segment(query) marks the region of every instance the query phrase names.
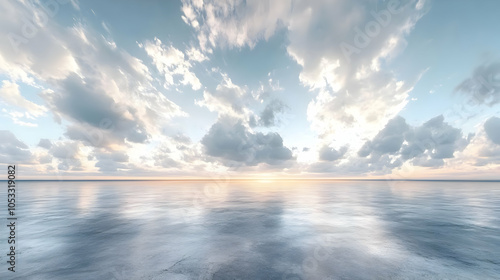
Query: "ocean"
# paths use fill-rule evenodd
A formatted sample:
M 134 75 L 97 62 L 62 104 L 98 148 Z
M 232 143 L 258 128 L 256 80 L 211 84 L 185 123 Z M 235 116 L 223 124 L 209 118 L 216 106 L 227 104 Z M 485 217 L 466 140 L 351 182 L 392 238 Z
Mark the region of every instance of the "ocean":
M 16 272 L 8 272 L 8 226 L 1 226 L 0 261 L 0 279 L 256 279 L 500 279 L 500 182 L 382 181 L 255 181 L 251 182 L 219 180 L 210 182 L 140 181 L 18 181 L 16 188 Z M 7 202 L 2 198 L 0 217 L 7 225 Z M 5 186 L 0 193 L 5 199 L 7 194 Z

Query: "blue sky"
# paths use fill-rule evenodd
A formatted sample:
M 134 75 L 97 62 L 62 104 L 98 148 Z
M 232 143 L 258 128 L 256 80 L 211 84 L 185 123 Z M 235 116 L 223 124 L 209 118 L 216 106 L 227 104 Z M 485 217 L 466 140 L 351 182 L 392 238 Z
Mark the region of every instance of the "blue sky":
M 497 179 L 500 163 L 500 38 L 496 29 L 500 25 L 498 1 L 426 1 L 422 0 L 312 1 L 202 1 L 130 1 L 10 0 L 1 2 L 0 34 L 5 38 L 0 45 L 0 164 L 19 164 L 28 178 L 151 178 L 232 176 L 237 177 L 267 177 L 384 178 L 395 179 L 430 178 Z

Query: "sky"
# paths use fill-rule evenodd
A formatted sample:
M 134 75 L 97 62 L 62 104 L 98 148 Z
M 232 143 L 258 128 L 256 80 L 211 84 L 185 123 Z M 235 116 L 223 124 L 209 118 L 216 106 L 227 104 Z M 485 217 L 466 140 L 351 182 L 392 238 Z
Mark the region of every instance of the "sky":
M 148 1 L 0 0 L 0 90 L 0 165 L 17 164 L 20 177 L 31 179 L 162 178 L 353 178 L 413 179 L 500 179 L 500 70 L 499 1 L 359 0 L 313 1 L 299 0 L 268 1 L 216 0 Z

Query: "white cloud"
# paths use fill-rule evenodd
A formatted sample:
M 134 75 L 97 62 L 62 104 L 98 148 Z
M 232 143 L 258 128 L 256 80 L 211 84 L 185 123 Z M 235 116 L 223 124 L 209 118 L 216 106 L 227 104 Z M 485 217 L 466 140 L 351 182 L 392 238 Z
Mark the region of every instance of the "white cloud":
M 151 58 L 158 71 L 164 76 L 165 82 L 165 88 L 168 88 L 174 85 L 178 85 L 176 75 L 181 77 L 180 83 L 184 85 L 191 85 L 193 90 L 197 90 L 201 88 L 201 83 L 195 74 L 191 70 L 192 66 L 190 60 L 198 61 L 202 61 L 206 59 L 205 56 L 195 49 L 190 49 L 188 52 L 188 58 L 186 58 L 183 52 L 170 45 L 170 46 L 163 45 L 160 39 L 156 38 L 155 37 L 154 42 L 147 41 L 143 44 L 139 44 L 140 47 L 144 49 Z
M 500 126 L 499 118 L 494 116 L 485 120 L 481 123 L 477 125 L 475 134 L 470 143 L 463 152 L 459 153 L 459 154 L 454 165 L 464 170 L 491 170 L 499 167 L 500 161 L 500 142 L 498 130 Z
M 4 80 L 0 89 L 0 99 L 4 101 L 8 105 L 15 106 L 22 109 L 26 110 L 29 114 L 35 117 L 38 117 L 44 114 L 47 110 L 47 108 L 28 100 L 22 96 L 19 90 L 19 85 L 14 82 L 8 81 L 9 80 Z
M 186 53 L 188 57 L 188 59 L 192 61 L 201 62 L 209 59 L 208 58 L 208 57 L 195 47 L 192 47 L 186 51 Z
M 302 68 L 299 78 L 304 85 L 318 92 L 316 98 L 308 105 L 308 117 L 312 127 L 320 136 L 322 144 L 338 148 L 349 144 L 352 149 L 359 148 L 365 139 L 370 139 L 408 103 L 407 97 L 417 78 L 406 82 L 397 79 L 392 72 L 384 69 L 385 63 L 398 54 L 407 45 L 404 39 L 423 14 L 424 2 L 412 0 L 402 1 L 388 1 L 383 4 L 371 2 L 343 0 L 339 1 L 222 1 L 205 1 L 202 8 L 197 8 L 189 1 L 183 1 L 194 13 L 185 13 L 186 17 L 196 18 L 201 26 L 197 31 L 201 49 L 207 52 L 216 47 L 253 47 L 261 39 L 266 40 L 280 28 L 286 29 L 289 42 L 287 49 L 288 53 Z
M 76 22 L 73 26 L 63 27 L 52 19 L 42 24 L 34 23 L 34 35 L 14 46 L 7 40 L 0 42 L 0 73 L 10 78 L 14 82 L 4 82 L 2 89 L 2 100 L 26 109 L 25 118 L 41 115 L 46 108 L 24 99 L 18 90 L 17 81 L 41 88 L 41 96 L 56 120 L 66 125 L 66 135 L 70 140 L 62 139 L 52 145 L 50 149 L 58 165 L 58 170 L 85 171 L 94 171 L 85 158 L 93 152 L 99 169 L 104 170 L 102 164 L 111 159 L 105 155 L 146 142 L 154 135 L 161 134 L 162 127 L 173 118 L 187 115 L 152 84 L 153 80 L 148 68 L 142 61 L 123 50 L 113 40 L 111 36 L 105 37 L 83 24 Z M 10 13 L 0 18 L 0 34 L 6 38 L 10 34 L 22 34 L 24 21 L 40 14 L 40 10 L 34 10 L 22 2 L 0 2 L 1 9 Z M 190 83 L 196 80 L 189 76 L 184 79 Z M 20 124 L 18 113 L 14 112 Z
M 222 80 L 220 84 L 219 83 L 214 91 L 209 90 L 205 90 L 203 94 L 203 100 L 195 101 L 198 106 L 202 106 L 207 108 L 213 112 L 217 112 L 219 116 L 227 115 L 244 119 L 249 118 L 252 114 L 251 110 L 248 107 L 248 103 L 252 100 L 247 88 L 234 84 L 227 74 L 221 73 Z
M 183 0 L 183 20 L 192 27 L 199 31 L 198 38 L 201 50 L 205 52 L 210 52 L 211 48 L 219 46 L 238 47 L 248 46 L 253 47 L 259 39 L 269 39 L 281 25 L 288 21 L 289 13 L 292 6 L 292 0 L 274 1 L 243 1 L 239 0 L 231 1 L 204 1 L 204 3 L 197 1 Z
M 15 81 L 20 80 L 29 84 L 34 84 L 34 78 L 39 79 L 62 79 L 70 73 L 78 71 L 78 67 L 77 63 L 66 46 L 64 38 L 64 30 L 58 28 L 56 24 L 40 5 L 32 5 L 19 1 L 2 1 L 0 5 L 3 15 L 0 19 L 0 36 L 7 39 L 0 42 L 0 72 L 5 74 Z

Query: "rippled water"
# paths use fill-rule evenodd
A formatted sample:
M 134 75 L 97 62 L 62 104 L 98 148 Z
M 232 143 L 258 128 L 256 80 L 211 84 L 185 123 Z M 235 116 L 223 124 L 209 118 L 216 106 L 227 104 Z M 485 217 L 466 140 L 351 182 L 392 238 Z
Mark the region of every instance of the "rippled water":
M 16 273 L 8 272 L 6 263 L 7 243 L 3 237 L 0 279 L 489 279 L 500 279 L 500 183 L 454 182 L 317 182 L 202 183 L 155 182 L 18 182 L 18 249 Z M 6 222 L 6 204 L 0 216 Z M 4 225 L 0 233 L 5 237 L 8 233 Z M 5 187 L 1 196 L 6 197 Z

